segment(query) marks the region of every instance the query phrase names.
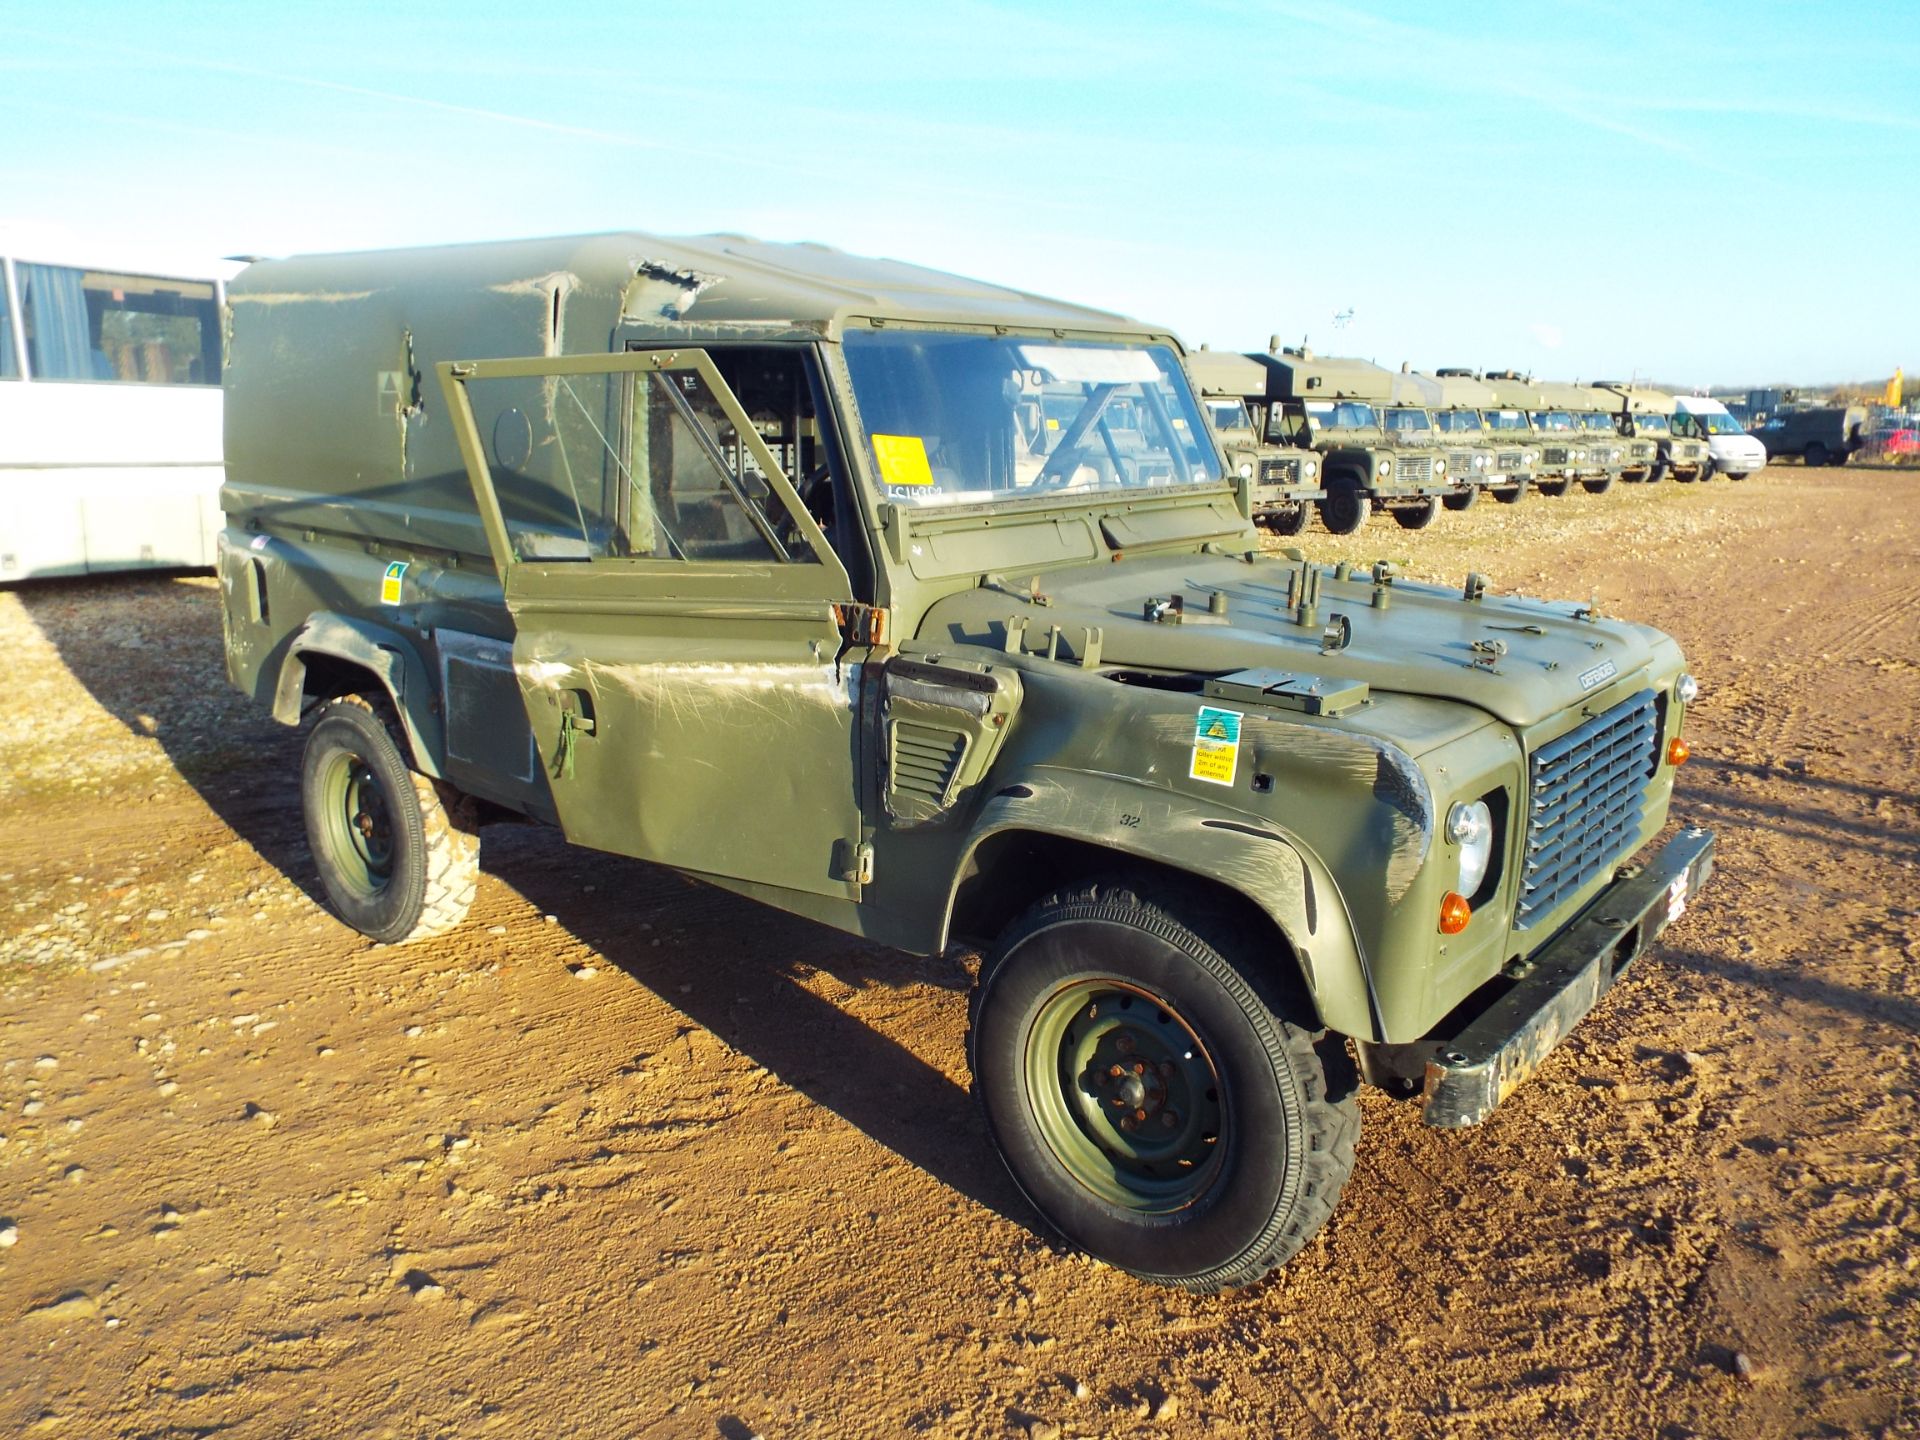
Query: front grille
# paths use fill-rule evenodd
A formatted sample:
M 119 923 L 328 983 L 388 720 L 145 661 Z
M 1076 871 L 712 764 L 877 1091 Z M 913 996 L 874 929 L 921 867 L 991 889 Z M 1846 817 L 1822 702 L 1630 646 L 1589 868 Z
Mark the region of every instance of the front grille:
M 1405 484 L 1425 484 L 1429 482 L 1431 470 L 1431 458 L 1426 456 L 1397 456 L 1394 462 L 1394 478 Z
M 1447 453 L 1448 474 L 1455 483 L 1463 483 L 1472 479 L 1474 473 L 1472 451 L 1452 451 Z
M 1543 450 L 1543 463 L 1550 465 L 1564 465 L 1570 462 L 1569 450 L 1564 447 L 1548 447 Z
M 1656 771 L 1658 716 L 1654 691 L 1639 693 L 1538 749 L 1531 761 L 1527 848 L 1515 929 L 1525 929 L 1557 907 L 1631 849 L 1641 823 L 1647 785 Z
M 1629 454 L 1631 458 L 1637 461 L 1651 458 L 1654 448 L 1651 443 L 1637 443 L 1629 446 Z
M 1500 452 L 1497 457 L 1497 467 L 1500 471 L 1508 473 L 1519 470 L 1522 466 L 1522 452 Z
M 1291 484 L 1297 480 L 1300 466 L 1299 460 L 1291 458 L 1270 458 L 1261 460 L 1259 465 L 1258 480 L 1260 484 Z

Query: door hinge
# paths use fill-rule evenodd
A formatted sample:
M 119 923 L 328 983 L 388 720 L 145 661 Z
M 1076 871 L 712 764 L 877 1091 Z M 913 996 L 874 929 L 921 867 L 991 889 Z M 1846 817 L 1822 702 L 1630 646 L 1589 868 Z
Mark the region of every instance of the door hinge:
M 843 839 L 835 842 L 834 850 L 835 866 L 834 870 L 835 878 L 854 884 L 864 886 L 872 883 L 874 876 L 874 850 L 871 842 L 857 842 Z
M 577 736 L 594 734 L 595 724 L 593 718 L 569 708 L 561 710 L 556 754 L 551 774 L 553 779 L 570 779 L 573 775 Z

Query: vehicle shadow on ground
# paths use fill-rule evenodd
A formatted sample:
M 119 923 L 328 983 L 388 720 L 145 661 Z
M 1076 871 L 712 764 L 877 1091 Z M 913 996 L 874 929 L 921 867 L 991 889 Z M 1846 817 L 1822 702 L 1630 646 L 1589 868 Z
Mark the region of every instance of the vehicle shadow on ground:
M 299 800 L 298 766 L 304 735 L 272 720 L 226 683 L 218 586 L 191 579 L 191 572 L 36 582 L 14 592 L 23 610 L 98 705 L 134 735 L 156 740 L 170 766 L 235 834 L 315 901 L 323 897 L 307 851 Z
M 1661 946 L 1658 957 L 1666 965 L 1791 999 L 1795 999 L 1852 1017 L 1901 1029 L 1920 1036 L 1920 1005 L 1906 998 L 1828 981 L 1811 974 L 1794 974 L 1749 964 L 1697 949 Z
M 999 1165 L 971 1097 L 941 1069 L 806 987 L 801 977 L 820 971 L 854 990 L 931 986 L 964 1007 L 968 978 L 956 961 L 908 956 L 694 882 L 660 867 L 568 847 L 556 832 L 533 826 L 495 825 L 483 834 L 482 864 L 608 960 L 789 1085 L 958 1192 L 1028 1229 L 1035 1220 Z M 91 698 L 133 734 L 150 737 L 218 819 L 317 904 L 326 904 L 303 831 L 298 776 L 304 732 L 274 722 L 226 683 L 218 588 L 176 576 L 125 576 L 35 584 L 17 591 L 23 608 Z
M 955 1191 L 1025 1228 L 1035 1227 L 1032 1215 L 996 1158 L 977 1105 L 948 1072 L 962 1066 L 959 1040 L 971 978 L 958 958 L 910 956 L 688 879 L 662 867 L 568 847 L 555 831 L 519 826 L 493 826 L 483 833 L 484 866 L 575 937 L 700 1026 L 797 1091 Z M 917 1037 L 938 1032 L 955 1053 L 928 1058 L 814 991 L 820 976 L 856 992 L 895 991 L 881 1003 Z

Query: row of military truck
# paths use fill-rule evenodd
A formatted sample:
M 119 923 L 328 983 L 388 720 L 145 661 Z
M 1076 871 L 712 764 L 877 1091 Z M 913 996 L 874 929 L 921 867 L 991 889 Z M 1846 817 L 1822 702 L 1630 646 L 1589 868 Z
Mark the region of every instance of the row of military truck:
M 1530 492 L 1563 497 L 1576 486 L 1595 495 L 1623 483 L 1698 482 L 1718 472 L 1738 481 L 1766 465 L 1766 451 L 1714 399 L 1674 395 L 1624 382 L 1557 383 L 1509 372 L 1391 370 L 1360 359 L 1326 357 L 1276 345 L 1266 353 L 1192 352 L 1187 360 L 1223 449 L 1251 493 L 1255 522 L 1283 536 L 1300 533 L 1313 510 L 1331 534 L 1350 535 L 1381 511 L 1409 530 L 1427 527 L 1440 508 L 1464 512 L 1486 492 L 1502 503 L 1516 504 Z

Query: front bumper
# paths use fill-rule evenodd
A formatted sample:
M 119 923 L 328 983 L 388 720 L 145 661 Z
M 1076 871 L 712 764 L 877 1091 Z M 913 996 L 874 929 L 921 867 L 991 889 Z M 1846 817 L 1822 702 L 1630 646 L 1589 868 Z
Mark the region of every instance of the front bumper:
M 1437 1034 L 1428 1038 L 1433 1048 L 1425 1064 L 1424 1119 L 1428 1124 L 1455 1129 L 1480 1123 L 1530 1075 L 1672 920 L 1677 919 L 1713 870 L 1715 843 L 1712 833 L 1694 826 L 1678 833 L 1641 865 L 1623 866 L 1613 884 L 1594 899 L 1581 916 L 1535 956 L 1526 973 L 1484 1010 L 1468 1019 L 1451 1037 Z

